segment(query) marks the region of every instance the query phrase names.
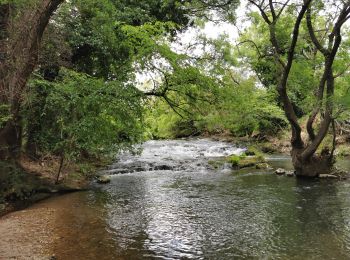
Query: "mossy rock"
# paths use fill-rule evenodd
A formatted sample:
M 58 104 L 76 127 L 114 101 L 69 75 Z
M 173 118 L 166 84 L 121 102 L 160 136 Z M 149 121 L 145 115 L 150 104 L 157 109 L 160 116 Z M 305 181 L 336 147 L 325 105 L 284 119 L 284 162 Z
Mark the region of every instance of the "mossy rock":
M 266 163 L 265 157 L 261 155 L 255 156 L 247 156 L 243 155 L 243 156 L 232 155 L 227 158 L 227 161 L 232 164 L 232 166 L 240 169 L 242 168 L 253 167 L 257 165 L 257 164 Z
M 219 159 L 215 160 L 210 160 L 209 159 L 208 164 L 215 169 L 219 169 L 223 167 L 223 165 L 227 162 L 223 159 Z
M 263 156 L 264 153 L 273 153 L 274 149 L 271 144 L 267 143 L 263 144 L 261 144 L 248 146 L 246 152 L 245 150 L 244 155 L 249 156 Z
M 255 156 L 260 155 L 263 153 L 255 146 L 250 146 L 246 148 L 248 149 L 244 152 L 245 155 L 250 156 Z
M 260 147 L 262 152 L 265 153 L 271 154 L 276 152 L 276 148 L 272 145 L 274 144 L 268 143 L 262 143 Z
M 234 166 L 235 167 L 236 165 L 237 167 L 240 161 L 243 157 L 241 156 L 236 155 L 232 155 L 228 157 L 227 158 L 227 162 L 231 163 L 233 167 Z
M 264 162 L 262 163 L 258 163 L 255 165 L 256 169 L 270 169 L 271 168 L 269 164 Z
M 253 167 L 257 165 L 265 162 L 265 158 L 262 156 L 248 156 L 243 158 L 239 161 L 238 166 L 240 168 Z

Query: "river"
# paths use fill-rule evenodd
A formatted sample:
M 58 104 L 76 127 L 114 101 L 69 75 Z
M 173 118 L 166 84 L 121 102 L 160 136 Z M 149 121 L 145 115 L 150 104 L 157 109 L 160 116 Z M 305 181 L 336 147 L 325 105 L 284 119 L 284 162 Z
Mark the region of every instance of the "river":
M 58 214 L 51 231 L 54 238 L 48 244 L 45 252 L 49 255 L 53 254 L 59 259 L 267 259 L 350 259 L 350 181 L 304 180 L 282 176 L 277 176 L 271 171 L 253 169 L 231 170 L 226 164 L 215 167 L 208 162 L 216 158 L 235 153 L 239 154 L 243 150 L 228 143 L 201 139 L 196 140 L 150 141 L 143 144 L 143 152 L 138 155 L 127 153 L 121 154 L 116 162 L 104 172 L 111 175 L 111 183 L 104 185 L 95 184 L 92 190 L 53 198 L 34 205 L 26 211 L 42 208 L 53 208 Z M 291 168 L 290 157 L 274 155 L 267 158 L 273 167 Z

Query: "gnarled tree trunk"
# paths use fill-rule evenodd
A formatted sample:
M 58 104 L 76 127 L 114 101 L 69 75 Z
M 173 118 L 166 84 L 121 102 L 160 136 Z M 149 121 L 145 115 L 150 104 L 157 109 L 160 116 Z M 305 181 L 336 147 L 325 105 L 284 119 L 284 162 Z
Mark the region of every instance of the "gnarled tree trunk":
M 316 177 L 320 175 L 321 174 L 327 174 L 331 173 L 333 166 L 334 160 L 332 155 L 328 154 L 319 154 L 321 155 L 314 154 L 309 158 L 306 159 L 301 156 L 302 154 L 302 150 L 294 149 L 293 148 L 291 153 L 292 157 L 292 162 L 295 170 L 296 176 L 307 177 Z
M 20 153 L 22 136 L 21 118 L 19 113 L 24 91 L 28 80 L 35 67 L 38 57 L 39 46 L 45 29 L 53 13 L 64 0 L 39 0 L 28 10 L 17 10 L 13 4 L 0 4 L 0 31 L 1 29 L 0 39 L 0 104 L 8 106 L 10 112 L 11 118 L 0 130 L 0 160 L 12 158 L 16 159 Z
M 288 55 L 286 61 L 283 60 L 283 53 L 276 35 L 276 25 L 281 15 L 289 2 L 288 0 L 279 3 L 269 0 L 267 5 L 262 1 L 249 0 L 250 3 L 258 8 L 264 21 L 268 24 L 270 32 L 270 39 L 273 49 L 273 53 L 278 69 L 278 78 L 279 76 L 278 90 L 279 96 L 283 104 L 285 114 L 291 126 L 292 132 L 291 144 L 292 148 L 291 154 L 293 164 L 295 168 L 297 176 L 314 177 L 324 173 L 329 173 L 332 169 L 334 161 L 333 157 L 335 146 L 335 135 L 332 99 L 334 95 L 334 85 L 333 64 L 342 39 L 341 34 L 341 28 L 346 21 L 350 18 L 350 2 L 345 0 L 339 14 L 336 18 L 335 23 L 328 27 L 332 30 L 329 34 L 328 41 L 328 47 L 324 47 L 318 40 L 312 27 L 311 14 L 311 9 L 313 0 L 303 0 L 294 25 L 291 42 L 287 50 Z M 287 93 L 287 85 L 290 72 L 294 59 L 295 50 L 298 40 L 300 26 L 305 14 L 309 35 L 316 49 L 323 55 L 325 60 L 324 65 L 323 75 L 318 86 L 317 101 L 306 125 L 309 140 L 303 141 L 301 134 L 302 130 L 291 102 Z M 328 132 L 331 124 L 333 125 L 333 147 L 331 152 L 325 150 L 318 154 L 317 151 Z M 324 113 L 323 114 L 318 132 L 314 131 L 313 124 L 322 107 Z M 265 11 L 269 8 L 269 14 Z M 326 90 L 326 95 L 323 94 Z

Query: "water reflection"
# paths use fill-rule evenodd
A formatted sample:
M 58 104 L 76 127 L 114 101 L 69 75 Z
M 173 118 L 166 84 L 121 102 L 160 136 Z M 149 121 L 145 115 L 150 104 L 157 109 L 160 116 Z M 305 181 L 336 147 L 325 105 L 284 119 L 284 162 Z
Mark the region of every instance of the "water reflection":
M 297 226 L 293 229 L 298 231 L 299 250 L 297 251 L 299 256 L 308 255 L 324 259 L 345 259 L 349 257 L 349 252 L 344 251 L 344 243 L 349 243 L 349 234 L 343 232 L 346 225 L 345 219 L 343 217 L 344 201 L 349 207 L 349 202 L 346 197 L 342 197 L 338 195 L 338 188 L 342 186 L 338 182 L 297 180 L 296 185 L 297 189 L 296 212 L 295 217 Z
M 350 220 L 349 182 L 337 182 L 306 180 L 277 176 L 270 172 L 252 169 L 232 172 L 225 169 L 213 169 L 207 166 L 208 157 L 200 156 L 195 160 L 189 160 L 188 155 L 192 150 L 197 152 L 210 146 L 215 153 L 226 152 L 225 144 L 219 143 L 217 148 L 214 143 L 196 142 L 172 142 L 177 144 L 172 148 L 181 150 L 187 159 L 181 160 L 181 152 L 176 152 L 176 158 L 169 159 L 169 155 L 163 155 L 174 168 L 170 170 L 145 170 L 141 172 L 113 176 L 111 184 L 104 186 L 98 191 L 88 194 L 88 202 L 96 217 L 102 221 L 97 224 L 92 223 L 86 234 L 103 243 L 108 250 L 103 251 L 107 259 L 152 259 L 156 258 L 169 259 L 321 259 L 350 259 Z M 160 141 L 151 143 L 147 150 L 147 162 L 155 166 L 165 164 L 158 151 L 172 150 L 168 143 Z M 271 158 L 270 163 L 277 167 L 291 168 L 289 157 Z M 142 155 L 137 158 L 131 156 L 124 159 L 130 162 L 134 160 L 145 160 Z M 86 198 L 80 198 L 86 204 Z M 232 150 L 231 146 L 226 144 Z

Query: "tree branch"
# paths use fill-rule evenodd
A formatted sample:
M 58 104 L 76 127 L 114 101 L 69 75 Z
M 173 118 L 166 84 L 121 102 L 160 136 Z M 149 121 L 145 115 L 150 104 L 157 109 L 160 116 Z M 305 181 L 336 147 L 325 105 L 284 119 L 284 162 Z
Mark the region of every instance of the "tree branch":
M 316 48 L 325 56 L 326 56 L 330 53 L 321 45 L 316 36 L 312 25 L 311 16 L 311 10 L 310 6 L 307 10 L 306 17 L 308 31 L 311 39 Z
M 295 49 L 299 34 L 299 28 L 306 11 L 310 4 L 312 0 L 305 0 L 303 5 L 298 15 L 293 29 L 292 40 L 290 47 L 288 51 L 287 63 L 283 70 L 283 74 L 278 86 L 278 91 L 281 99 L 283 103 L 286 116 L 292 127 L 292 140 L 291 140 L 293 148 L 302 148 L 304 144 L 301 137 L 301 128 L 298 122 L 294 109 L 290 100 L 287 93 L 287 82 L 291 68 L 294 58 Z
M 248 2 L 257 7 L 259 10 L 261 14 L 261 15 L 266 23 L 269 24 L 271 24 L 271 22 L 266 13 L 262 7 L 263 6 L 261 6 L 263 2 L 259 4 L 258 4 L 253 0 L 248 0 Z

